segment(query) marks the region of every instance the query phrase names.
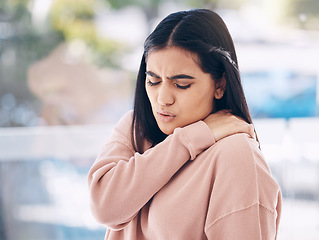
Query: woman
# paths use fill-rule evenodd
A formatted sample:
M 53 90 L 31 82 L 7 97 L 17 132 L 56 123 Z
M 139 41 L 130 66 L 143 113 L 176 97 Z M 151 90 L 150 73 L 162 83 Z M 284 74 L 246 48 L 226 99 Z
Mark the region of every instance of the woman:
M 145 239 L 168 240 L 206 239 L 229 240 L 238 239 L 251 240 L 276 238 L 281 210 L 281 196 L 279 187 L 272 177 L 269 169 L 261 154 L 255 135 L 241 84 L 233 42 L 225 24 L 217 14 L 209 10 L 196 9 L 171 14 L 161 22 L 145 41 L 144 51 L 137 79 L 134 110 L 125 115 L 116 126 L 108 143 L 105 145 L 89 173 L 89 183 L 92 212 L 96 219 L 108 228 L 105 239 L 117 239 L 141 240 Z

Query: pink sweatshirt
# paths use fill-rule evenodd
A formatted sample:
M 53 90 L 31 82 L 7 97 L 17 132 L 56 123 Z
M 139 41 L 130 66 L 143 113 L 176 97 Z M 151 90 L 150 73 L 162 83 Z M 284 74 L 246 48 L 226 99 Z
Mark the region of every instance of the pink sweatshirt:
M 258 147 L 258 143 L 246 134 L 236 134 L 215 142 L 213 135 L 207 125 L 201 121 L 182 128 L 178 128 L 161 143 L 152 148 L 147 141 L 145 147 L 146 151 L 142 154 L 136 153 L 133 149 L 130 138 L 132 111 L 123 117 L 114 129 L 110 139 L 105 145 L 91 169 L 88 176 L 92 213 L 97 220 L 108 228 L 105 239 L 112 240 L 198 240 L 202 239 L 229 240 L 241 240 L 276 239 L 281 210 L 281 197 L 280 188 L 271 175 L 270 171 Z

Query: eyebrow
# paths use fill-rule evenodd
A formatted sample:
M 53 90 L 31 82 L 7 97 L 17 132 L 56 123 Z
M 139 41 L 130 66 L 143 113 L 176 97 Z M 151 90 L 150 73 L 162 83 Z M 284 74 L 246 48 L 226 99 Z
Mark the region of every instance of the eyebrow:
M 180 75 L 171 76 L 173 77 L 169 77 L 167 78 L 173 80 L 178 79 L 194 79 L 194 77 L 184 74 L 178 74 Z
M 146 71 L 145 74 L 156 78 L 161 78 L 159 76 L 154 73 L 150 71 Z
M 171 80 L 182 79 L 195 79 L 195 78 L 189 75 L 183 74 L 180 74 L 170 77 L 167 78 Z M 160 78 L 159 76 L 154 73 L 150 71 L 146 71 L 145 74 L 148 75 L 149 75 L 153 77 Z

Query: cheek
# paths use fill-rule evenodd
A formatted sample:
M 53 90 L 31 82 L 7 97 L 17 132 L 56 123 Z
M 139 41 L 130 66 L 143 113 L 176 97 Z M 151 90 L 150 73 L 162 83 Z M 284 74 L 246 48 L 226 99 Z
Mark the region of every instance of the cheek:
M 203 91 L 203 95 L 201 96 L 207 96 L 201 100 L 207 105 L 205 106 L 212 108 L 214 107 L 215 97 L 215 92 L 216 90 L 214 86 L 211 85 L 206 88 L 206 91 Z
M 197 112 L 199 114 L 204 114 L 204 115 L 208 113 L 208 115 L 211 111 L 212 113 L 213 107 L 213 101 L 211 99 L 207 98 L 201 100 L 199 100 L 196 105 L 195 103 L 193 106 L 194 112 Z
M 208 103 L 212 103 L 214 101 L 215 89 L 211 84 L 205 84 L 196 89 L 193 93 L 193 98 L 195 98 L 198 102 L 202 102 L 206 104 Z
M 213 91 L 201 91 L 201 93 L 194 96 L 193 95 L 192 101 L 189 102 L 189 104 L 191 104 L 193 113 L 196 113 L 196 115 L 201 115 L 206 116 L 212 112 L 214 107 L 214 95 Z
M 155 92 L 146 86 L 145 90 L 146 88 L 146 93 L 150 102 L 152 107 L 153 107 L 155 95 Z
M 145 80 L 145 87 L 144 85 L 146 93 L 149 99 L 150 97 L 150 90 L 146 82 Z

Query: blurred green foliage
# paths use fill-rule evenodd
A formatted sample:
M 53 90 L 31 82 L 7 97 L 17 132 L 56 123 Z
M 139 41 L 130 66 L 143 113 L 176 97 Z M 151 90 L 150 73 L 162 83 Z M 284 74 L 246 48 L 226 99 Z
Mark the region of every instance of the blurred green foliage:
M 95 26 L 94 20 L 96 12 L 96 4 L 100 1 L 92 0 L 55 0 L 51 10 L 50 19 L 52 27 L 63 35 L 66 41 L 81 40 L 91 49 L 93 63 L 99 66 L 107 66 L 116 68 L 119 67 L 119 56 L 124 48 L 124 45 L 114 40 L 103 38 L 99 36 Z
M 5 74 L 6 75 L 0 78 L 2 83 L 12 84 L 16 82 L 22 84 L 26 84 L 26 72 L 30 64 L 46 56 L 55 48 L 57 44 L 63 41 L 63 38 L 60 34 L 49 27 L 45 32 L 40 32 L 34 27 L 31 14 L 28 5 L 30 1 L 24 0 L 8 0 L 0 3 L 0 21 L 3 27 L 0 33 L 0 57 L 4 58 L 0 63 L 0 75 Z M 8 60 L 8 55 L 11 55 L 12 61 Z M 4 31 L 7 34 L 1 35 Z M 11 78 L 11 81 L 6 79 Z
M 49 28 L 44 32 L 39 32 L 32 23 L 32 16 L 29 7 L 30 1 L 24 0 L 7 0 L 1 1 L 0 8 L 0 98 L 0 127 L 6 127 L 31 125 L 35 124 L 36 118 L 36 114 L 39 110 L 40 103 L 38 101 L 29 90 L 27 86 L 27 75 L 28 69 L 31 64 L 48 55 L 59 43 L 63 41 L 63 37 L 55 31 Z M 11 99 L 9 102 L 5 99 Z
M 315 30 L 319 30 L 319 1 L 317 0 L 284 0 L 286 1 L 286 5 L 287 7 L 285 12 L 284 13 L 284 17 L 289 18 L 293 18 L 297 22 L 298 22 L 300 28 Z
M 37 113 L 40 108 L 40 103 L 29 90 L 27 82 L 27 72 L 31 64 L 46 56 L 55 48 L 57 44 L 63 41 L 63 37 L 58 33 L 49 29 L 41 34 L 35 27 L 32 22 L 32 17 L 28 5 L 31 1 L 23 0 L 8 0 L 6 1 L 1 1 L 0 8 L 0 98 L 0 127 L 8 127 L 32 125 L 36 124 L 37 120 Z
M 142 8 L 151 7 L 155 8 L 164 0 L 105 0 L 111 7 L 115 9 L 119 9 L 125 7 L 129 5 L 133 5 L 138 6 Z
M 19 18 L 20 15 L 21 17 L 21 12 L 24 12 L 24 8 L 25 9 L 28 2 L 27 0 L 22 1 L 16 0 L 2 0 L 0 3 L 0 20 L 2 21 L 11 20 L 9 19 Z

